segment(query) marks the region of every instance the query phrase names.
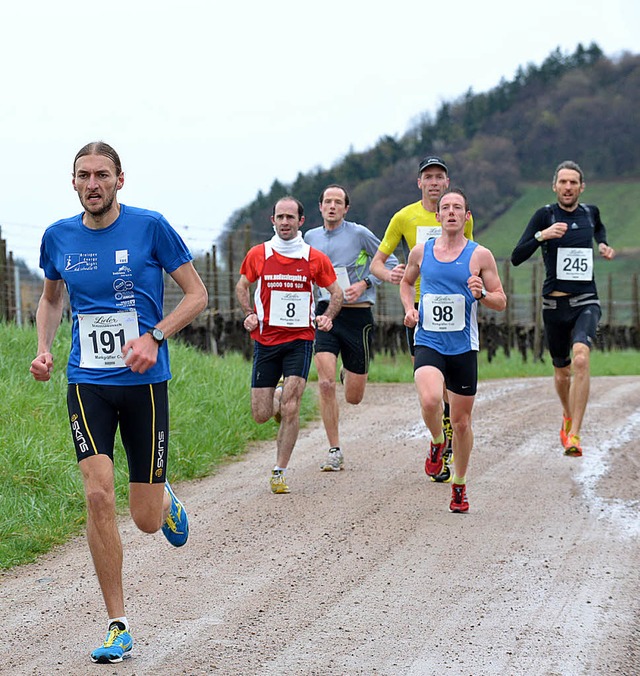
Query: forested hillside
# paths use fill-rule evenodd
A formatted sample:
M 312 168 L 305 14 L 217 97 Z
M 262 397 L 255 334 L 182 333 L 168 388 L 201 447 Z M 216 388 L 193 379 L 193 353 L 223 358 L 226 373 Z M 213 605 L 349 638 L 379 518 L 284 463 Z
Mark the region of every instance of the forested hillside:
M 402 206 L 420 198 L 415 182 L 419 158 L 437 152 L 449 165 L 452 183 L 464 188 L 469 196 L 476 221 L 481 228 L 500 216 L 521 195 L 523 184 L 538 181 L 549 184 L 556 164 L 565 159 L 572 159 L 581 164 L 588 181 L 640 176 L 640 55 L 625 54 L 615 60 L 606 57 L 596 44 L 585 48 L 580 45 L 573 54 L 566 55 L 555 49 L 540 66 L 531 64 L 521 67 L 511 81 L 502 80 L 493 90 L 477 94 L 470 90 L 454 102 L 444 102 L 435 115 L 418 112 L 418 122 L 400 138 L 384 137 L 372 148 L 364 152 L 350 152 L 332 167 L 298 175 L 293 184 L 285 185 L 275 180 L 268 194 L 259 193 L 252 203 L 234 213 L 227 224 L 220 242 L 223 248 L 227 233 L 250 225 L 252 242 L 271 237 L 269 217 L 273 202 L 289 192 L 301 199 L 307 208 L 309 225 L 318 225 L 317 198 L 322 188 L 333 181 L 342 184 L 350 190 L 352 205 L 349 218 L 366 224 L 381 237 L 392 214 Z

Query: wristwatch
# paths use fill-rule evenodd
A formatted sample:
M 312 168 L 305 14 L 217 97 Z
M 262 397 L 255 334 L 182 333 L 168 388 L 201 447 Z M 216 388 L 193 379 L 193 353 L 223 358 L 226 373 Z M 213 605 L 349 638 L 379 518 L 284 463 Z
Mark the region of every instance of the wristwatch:
M 368 289 L 370 289 L 372 286 L 372 282 L 370 278 L 368 277 L 366 277 L 362 280 L 365 281 L 366 287 Z
M 481 295 L 480 299 L 482 299 L 486 298 L 487 293 L 485 288 L 483 287 L 481 291 Z
M 541 231 L 537 231 L 534 235 L 535 240 L 539 242 L 543 242 L 544 240 Z
M 165 340 L 165 336 L 163 331 L 156 327 L 153 327 L 146 332 L 151 335 L 158 345 L 159 347 L 163 344 Z

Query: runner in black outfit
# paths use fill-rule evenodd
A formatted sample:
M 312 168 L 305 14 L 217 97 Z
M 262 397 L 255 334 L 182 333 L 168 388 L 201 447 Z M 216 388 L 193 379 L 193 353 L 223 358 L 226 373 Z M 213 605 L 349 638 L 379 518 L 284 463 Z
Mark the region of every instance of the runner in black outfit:
M 606 230 L 596 206 L 578 203 L 585 186 L 583 172 L 575 162 L 565 160 L 557 168 L 554 175 L 552 187 L 557 196 L 557 203 L 537 210 L 512 253 L 511 262 L 517 266 L 529 258 L 541 246 L 546 273 L 542 291 L 543 299 L 543 319 L 546 339 L 553 362 L 555 387 L 563 407 L 563 420 L 560 436 L 566 455 L 581 456 L 580 431 L 589 395 L 589 370 L 590 350 L 594 340 L 601 312 L 593 271 L 593 239 L 597 241 L 599 254 L 610 261 L 616 253 L 607 243 Z

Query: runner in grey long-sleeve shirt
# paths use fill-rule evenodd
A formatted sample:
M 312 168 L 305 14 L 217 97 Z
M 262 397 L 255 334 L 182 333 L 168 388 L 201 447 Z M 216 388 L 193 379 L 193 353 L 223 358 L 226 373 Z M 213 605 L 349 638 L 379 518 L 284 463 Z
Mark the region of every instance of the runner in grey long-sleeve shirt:
M 333 184 L 321 192 L 319 207 L 325 225 L 308 231 L 304 236 L 305 242 L 329 256 L 335 270 L 338 281 L 344 292 L 344 301 L 341 312 L 334 318 L 332 331 L 316 334 L 314 359 L 318 375 L 321 413 L 330 448 L 327 458 L 321 465 L 322 471 L 340 471 L 345 465 L 339 437 L 339 413 L 336 395 L 336 372 L 338 355 L 341 354 L 343 366 L 340 371 L 340 378 L 344 385 L 346 402 L 356 405 L 362 401 L 368 376 L 373 320 L 372 306 L 376 299 L 376 286 L 382 282 L 370 273 L 369 267 L 381 241 L 366 226 L 343 220 L 349 208 L 349 196 L 344 187 Z M 318 292 L 317 312 L 323 313 L 327 297 L 321 288 Z M 399 263 L 392 254 L 384 265 L 390 269 Z

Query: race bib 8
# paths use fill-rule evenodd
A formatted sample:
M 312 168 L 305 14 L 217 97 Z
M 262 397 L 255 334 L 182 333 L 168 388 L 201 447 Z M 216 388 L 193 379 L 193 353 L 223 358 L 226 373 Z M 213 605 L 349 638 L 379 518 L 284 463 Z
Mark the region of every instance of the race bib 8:
M 122 349 L 126 342 L 139 337 L 139 332 L 137 312 L 133 311 L 102 314 L 78 314 L 78 323 L 80 343 L 80 368 L 121 368 L 125 367 Z
M 558 248 L 557 257 L 556 274 L 557 280 L 574 281 L 591 281 L 593 277 L 593 248 Z
M 297 291 L 272 291 L 271 294 L 269 318 L 269 325 L 274 326 L 304 328 L 310 326 L 310 306 L 311 296 L 310 292 Z
M 465 297 L 461 294 L 430 294 L 428 293 L 423 295 L 422 300 L 423 320 L 422 325 L 426 331 L 445 332 L 459 331 L 465 329 Z

